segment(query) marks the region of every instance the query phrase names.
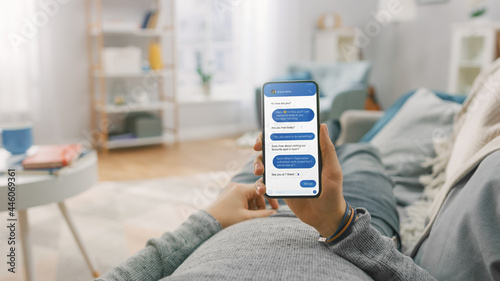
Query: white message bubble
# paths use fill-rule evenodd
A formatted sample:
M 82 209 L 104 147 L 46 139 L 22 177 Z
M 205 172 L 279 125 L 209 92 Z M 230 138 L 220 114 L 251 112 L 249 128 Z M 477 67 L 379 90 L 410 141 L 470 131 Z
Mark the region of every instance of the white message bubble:
M 285 106 L 287 107 L 294 106 L 295 102 L 292 100 L 273 100 L 269 102 L 269 105 L 272 107 L 281 107 Z
M 286 171 L 273 171 L 269 173 L 269 176 L 276 178 L 298 178 L 302 177 L 302 172 Z
M 297 125 L 291 124 L 274 124 L 270 126 L 270 129 L 274 131 L 292 131 L 297 129 L 298 127 Z
M 289 153 L 304 153 L 309 151 L 309 144 L 303 143 L 287 143 L 285 144 L 273 143 L 269 145 L 272 152 Z

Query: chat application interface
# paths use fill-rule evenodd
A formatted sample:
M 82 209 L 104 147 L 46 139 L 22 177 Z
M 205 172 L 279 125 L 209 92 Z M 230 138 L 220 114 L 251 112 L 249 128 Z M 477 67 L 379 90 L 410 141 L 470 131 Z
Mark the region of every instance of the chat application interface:
M 285 83 L 266 83 L 263 88 L 264 96 L 265 170 L 266 189 L 269 196 L 316 196 L 319 191 L 318 144 L 317 109 L 317 87 L 315 83 L 307 82 L 289 82 Z

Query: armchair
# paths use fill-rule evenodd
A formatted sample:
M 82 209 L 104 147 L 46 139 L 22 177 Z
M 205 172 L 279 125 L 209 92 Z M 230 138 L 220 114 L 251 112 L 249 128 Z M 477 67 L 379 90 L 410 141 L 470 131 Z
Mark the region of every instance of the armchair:
M 385 113 L 381 111 L 351 110 L 346 110 L 340 118 L 340 126 L 342 129 L 338 138 L 335 145 L 341 145 L 345 143 L 349 143 L 356 142 L 360 141 L 362 138 L 375 124 Z

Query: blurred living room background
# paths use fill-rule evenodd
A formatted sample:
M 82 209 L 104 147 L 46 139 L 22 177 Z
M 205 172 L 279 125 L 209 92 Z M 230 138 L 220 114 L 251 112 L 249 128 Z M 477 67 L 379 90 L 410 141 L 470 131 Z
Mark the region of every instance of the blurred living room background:
M 96 151 L 96 180 L 65 198 L 67 208 L 51 204 L 33 204 L 29 210 L 30 261 L 25 260 L 27 253 L 19 250 L 18 273 L 10 274 L 2 261 L 0 280 L 25 280 L 25 274 L 39 280 L 89 280 L 92 271 L 104 272 L 143 247 L 148 238 L 173 230 L 195 210 L 207 205 L 238 170 L 256 155 L 251 147 L 260 129 L 259 87 L 265 82 L 273 80 L 315 80 L 319 84 L 321 95 L 321 120 L 330 124 L 337 122 L 344 111 L 351 109 L 385 110 L 407 91 L 422 87 L 465 96 L 470 91 L 474 77 L 500 54 L 500 2 L 493 0 L 381 0 L 377 1 L 287 0 L 126 0 L 17 0 L 0 2 L 0 128 L 8 128 L 17 124 L 30 124 L 34 146 L 78 144 L 84 151 Z M 76 231 L 65 223 L 61 212 L 72 216 Z M 2 230 L 0 238 L 2 254 L 8 233 Z M 74 232 L 78 232 L 84 247 L 74 242 Z M 2 161 L 11 156 L 4 150 Z

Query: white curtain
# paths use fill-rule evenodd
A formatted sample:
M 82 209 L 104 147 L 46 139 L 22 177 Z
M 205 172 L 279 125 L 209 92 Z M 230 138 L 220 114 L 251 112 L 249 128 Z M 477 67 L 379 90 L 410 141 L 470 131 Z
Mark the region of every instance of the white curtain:
M 310 29 L 309 22 L 303 20 L 301 14 L 306 2 L 299 0 L 260 0 L 244 1 L 240 0 L 242 6 L 241 27 L 242 57 L 243 77 L 255 86 L 283 74 L 290 63 L 310 59 L 307 52 L 305 57 L 302 49 L 304 44 L 310 44 L 313 38 L 303 36 L 305 30 Z
M 21 121 L 32 121 L 34 114 L 33 106 L 36 102 L 37 96 L 38 61 L 37 48 L 37 27 L 33 19 L 35 7 L 34 0 L 18 0 L 14 1 L 0 1 L 0 115 L 0 125 Z
M 299 40 L 302 30 L 296 27 L 301 23 L 297 18 L 300 14 L 301 0 L 233 0 L 234 10 L 239 9 L 237 34 L 240 47 L 238 59 L 241 89 L 247 89 L 237 93 L 245 97 L 241 102 L 242 126 L 258 126 L 255 107 L 255 88 L 272 79 L 284 73 L 289 63 L 293 61 L 299 61 L 304 59 L 297 55 Z

